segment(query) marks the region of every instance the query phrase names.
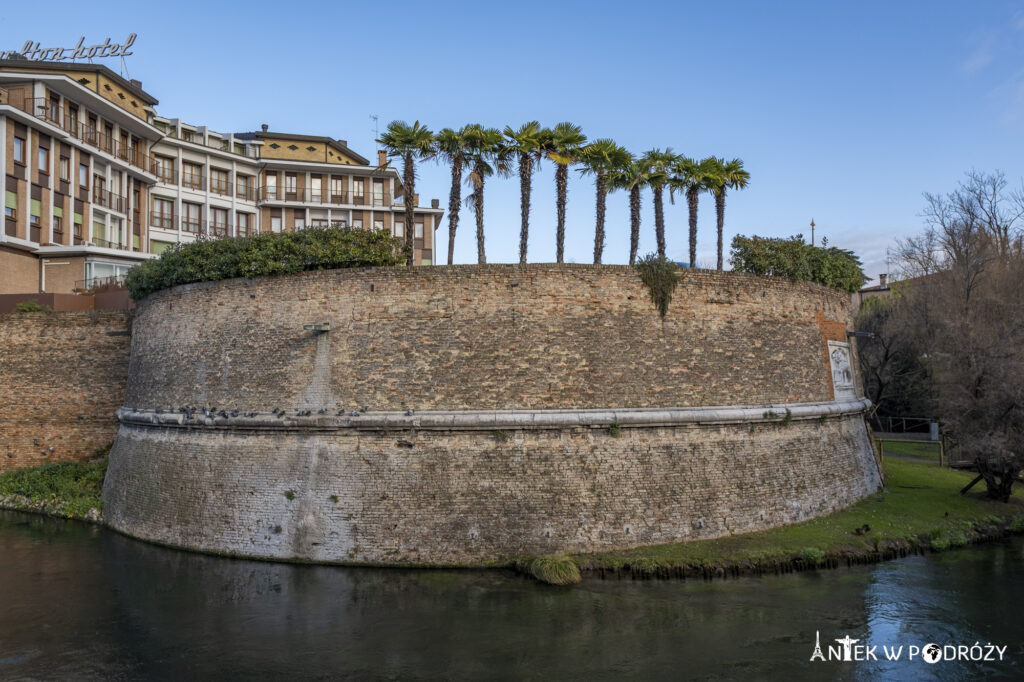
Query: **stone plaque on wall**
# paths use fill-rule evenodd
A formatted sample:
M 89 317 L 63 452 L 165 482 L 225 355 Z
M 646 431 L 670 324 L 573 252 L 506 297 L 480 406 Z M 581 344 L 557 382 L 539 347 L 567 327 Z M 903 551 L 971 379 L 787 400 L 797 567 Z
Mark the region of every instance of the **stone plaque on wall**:
M 850 344 L 836 341 L 828 341 L 829 358 L 835 397 L 836 400 L 852 399 L 856 398 L 856 389 Z

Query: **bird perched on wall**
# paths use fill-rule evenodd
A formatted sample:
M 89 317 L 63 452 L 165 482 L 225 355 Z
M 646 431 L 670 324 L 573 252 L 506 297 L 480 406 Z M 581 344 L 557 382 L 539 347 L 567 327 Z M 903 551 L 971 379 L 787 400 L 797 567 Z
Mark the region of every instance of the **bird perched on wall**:
M 322 409 L 318 410 L 318 414 L 324 414 L 328 411 L 327 410 L 326 408 L 320 408 Z
M 414 410 L 410 408 L 405 412 L 406 416 L 411 416 L 414 414 Z
M 239 411 L 237 407 L 235 407 L 230 414 L 231 414 L 231 417 L 237 417 L 239 413 Z
M 367 407 L 363 406 L 360 410 L 361 413 L 366 413 L 367 411 Z

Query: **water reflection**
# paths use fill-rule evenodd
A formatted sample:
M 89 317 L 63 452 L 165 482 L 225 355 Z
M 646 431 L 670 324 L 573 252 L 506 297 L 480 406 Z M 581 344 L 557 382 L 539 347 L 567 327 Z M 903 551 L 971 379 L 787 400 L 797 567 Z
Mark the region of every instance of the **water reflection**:
M 933 675 L 945 680 L 977 675 L 1019 677 L 1016 666 L 897 664 L 809 663 L 816 630 L 824 641 L 847 634 L 875 644 L 992 641 L 1011 645 L 1011 661 L 1021 661 L 1024 629 L 1015 612 L 1024 604 L 1022 542 L 916 558 L 860 569 L 718 582 L 590 581 L 571 589 L 548 588 L 506 572 L 349 569 L 228 560 L 164 549 L 81 524 L 0 512 L 0 677 L 160 679 L 349 678 L 366 679 L 731 679 L 787 676 L 792 679 L 870 679 Z

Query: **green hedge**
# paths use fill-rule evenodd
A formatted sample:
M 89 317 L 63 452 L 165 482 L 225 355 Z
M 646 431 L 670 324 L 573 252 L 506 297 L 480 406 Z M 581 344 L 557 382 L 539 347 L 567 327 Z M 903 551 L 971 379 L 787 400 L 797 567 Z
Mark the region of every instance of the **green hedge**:
M 733 240 L 730 262 L 735 270 L 761 275 L 785 277 L 793 280 L 810 281 L 852 292 L 859 290 L 868 279 L 863 272 L 859 258 L 850 251 L 831 247 L 816 247 L 805 243 L 801 234 L 787 239 L 779 238 L 747 237 L 738 234 Z
M 126 284 L 132 299 L 139 300 L 151 293 L 181 284 L 234 278 L 284 274 L 315 270 L 355 267 L 390 266 L 405 263 L 403 241 L 385 232 L 351 228 L 314 229 L 293 232 L 267 233 L 251 237 L 209 240 L 201 239 L 193 243 L 177 245 L 162 253 L 160 257 L 132 268 L 127 275 Z

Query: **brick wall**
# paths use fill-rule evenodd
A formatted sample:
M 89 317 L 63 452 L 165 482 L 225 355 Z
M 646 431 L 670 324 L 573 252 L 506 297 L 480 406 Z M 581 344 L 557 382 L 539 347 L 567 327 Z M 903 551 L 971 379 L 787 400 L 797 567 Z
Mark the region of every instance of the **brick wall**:
M 0 470 L 36 465 L 49 461 L 86 460 L 96 449 L 111 444 L 117 431 L 116 410 L 123 403 L 130 345 L 128 314 L 111 312 L 41 312 L 0 314 Z
M 211 404 L 246 411 L 311 406 L 310 387 L 327 385 L 328 391 L 315 391 L 318 403 L 375 410 L 646 407 L 761 404 L 832 399 L 823 337 L 844 341 L 849 314 L 848 294 L 815 285 L 783 282 L 732 273 L 685 271 L 665 320 L 661 319 L 633 268 L 622 266 L 498 266 L 324 271 L 276 278 L 190 285 L 155 294 L 140 304 L 126 405 L 142 408 Z M 302 327 L 311 323 L 330 323 L 326 341 Z

